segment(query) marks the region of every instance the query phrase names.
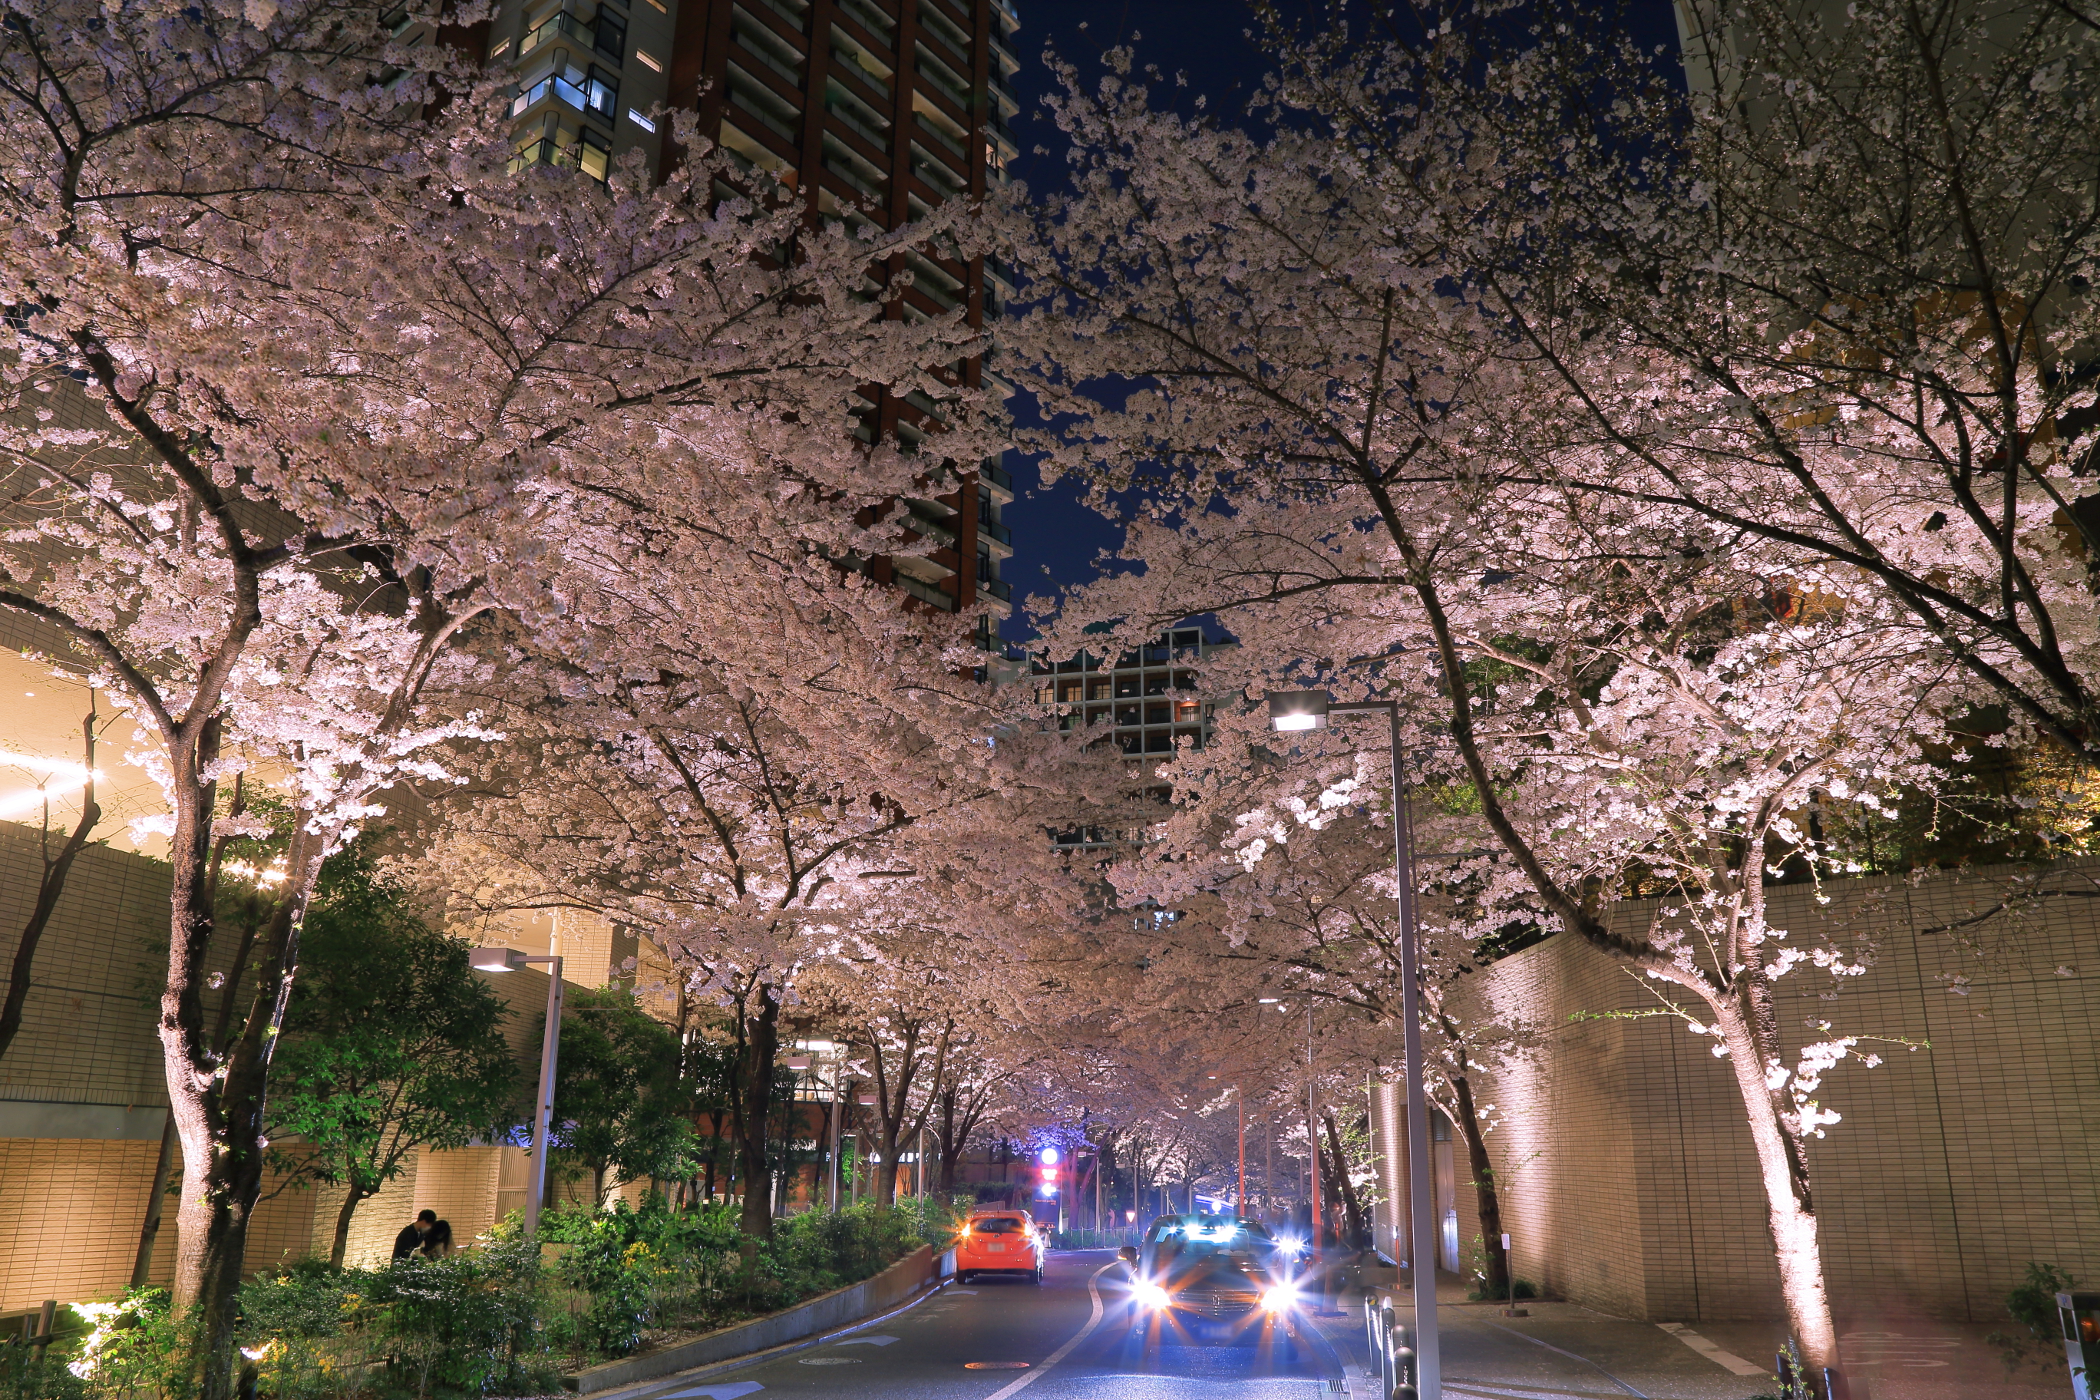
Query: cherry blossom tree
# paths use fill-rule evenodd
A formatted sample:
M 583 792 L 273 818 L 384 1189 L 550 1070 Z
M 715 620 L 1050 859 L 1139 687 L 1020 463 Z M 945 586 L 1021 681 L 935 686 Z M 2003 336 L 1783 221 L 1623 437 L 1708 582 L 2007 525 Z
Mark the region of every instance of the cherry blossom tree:
M 2090 370 L 2100 311 L 2088 289 L 2100 260 L 2098 30 L 2075 5 L 1959 6 L 1926 14 L 1900 0 L 1866 0 L 1825 17 L 1769 0 L 1694 0 L 1681 7 L 1684 52 L 1656 55 L 1598 36 L 1610 27 L 1552 14 L 1510 54 L 1461 6 L 1457 33 L 1403 23 L 1366 44 L 1359 32 L 1294 33 L 1283 54 L 1285 101 L 1327 127 L 1416 247 L 1436 248 L 1528 385 L 1510 417 L 1536 475 L 1567 490 L 1667 507 L 1689 537 L 1763 541 L 1775 569 L 1838 597 L 1872 595 L 1949 660 L 1976 704 L 2005 706 L 2015 729 L 2094 767 L 2094 596 L 2100 505 L 2092 487 L 2100 411 Z M 1444 147 L 1438 165 L 1473 177 L 1456 198 L 1446 176 L 1418 174 L 1425 133 Z M 1452 77 L 1470 60 L 1494 73 L 1484 92 Z
M 176 1298 L 203 1311 L 202 1393 L 215 1400 L 231 1387 L 231 1307 L 262 1167 L 263 1090 L 296 961 L 299 917 L 321 861 L 404 775 L 436 781 L 433 745 L 485 732 L 466 716 L 429 717 L 420 704 L 434 677 L 455 688 L 463 638 L 503 609 L 557 647 L 575 642 L 570 609 L 619 551 L 713 530 L 843 565 L 889 539 L 854 522 L 926 474 L 926 462 L 849 436 L 863 384 L 930 394 L 967 454 L 975 402 L 939 371 L 977 343 L 959 321 L 891 322 L 865 278 L 900 242 L 805 226 L 798 204 L 765 189 L 717 200 L 715 179 L 748 180 L 683 129 L 688 161 L 662 183 L 629 164 L 602 188 L 553 169 L 509 174 L 497 85 L 443 45 L 413 43 L 384 7 L 331 0 L 164 11 L 51 0 L 17 11 L 0 33 L 0 127 L 8 134 L 0 278 L 8 332 L 0 605 L 41 628 L 50 655 L 91 672 L 152 739 L 171 814 L 172 940 L 160 1027 L 185 1169 Z M 211 1050 L 199 991 L 214 922 L 205 892 L 225 781 L 248 769 L 290 791 L 295 816 L 241 1027 L 224 1056 Z M 409 17 L 425 28 L 475 16 L 436 8 Z
M 600 658 L 588 672 L 563 657 L 525 649 L 500 671 L 501 686 L 453 698 L 464 711 L 483 707 L 510 739 L 485 755 L 483 780 L 439 815 L 443 831 L 427 862 L 440 871 L 489 853 L 521 871 L 506 899 L 521 906 L 571 903 L 612 913 L 673 956 L 693 1001 L 713 1000 L 726 1009 L 739 1058 L 729 1115 L 743 1152 L 744 1230 L 756 1239 L 771 1230 L 765 1129 L 783 1010 L 839 1023 L 880 1087 L 887 1180 L 898 1140 L 914 1134 L 947 1070 L 918 1060 L 972 1004 L 971 969 L 1024 948 L 1033 928 L 1062 909 L 1062 880 L 1046 831 L 1092 771 L 1047 733 L 998 726 L 1005 701 L 956 667 L 964 624 L 904 609 L 895 595 L 823 566 L 777 573 L 770 591 L 741 600 L 747 646 L 710 655 L 719 639 L 688 623 L 682 600 L 712 588 L 716 574 L 673 555 L 626 576 L 618 626 L 579 630 Z
M 1794 573 L 1801 557 L 1751 530 L 1719 535 L 1645 495 L 1580 493 L 1539 475 L 1520 408 L 1549 396 L 1438 239 L 1453 206 L 1487 210 L 1504 189 L 1493 163 L 1467 160 L 1462 84 L 1425 75 L 1416 107 L 1390 112 L 1390 144 L 1376 161 L 1314 119 L 1280 122 L 1261 138 L 1158 114 L 1115 54 L 1097 95 L 1071 88 L 1055 110 L 1075 143 L 1073 192 L 1015 211 L 1017 245 L 1040 298 L 1015 331 L 1023 379 L 1058 425 L 1038 439 L 1056 469 L 1082 472 L 1101 492 L 1138 487 L 1153 516 L 1132 527 L 1124 555 L 1136 567 L 1070 600 L 1057 628 L 1063 645 L 1106 627 L 1127 642 L 1184 616 L 1220 612 L 1242 645 L 1207 662 L 1204 686 L 1222 694 L 1325 683 L 1347 697 L 1375 689 L 1402 702 L 1408 764 L 1465 816 L 1454 849 L 1486 849 L 1423 869 L 1423 880 L 1464 891 L 1475 932 L 1522 920 L 1554 924 L 1656 985 L 1659 1013 L 1679 1016 L 1730 1060 L 1764 1184 L 1786 1310 L 1812 1364 L 1836 1359 L 1804 1144 L 1836 1119 L 1818 1097 L 1823 1074 L 1860 1044 L 1818 1017 L 1819 1040 L 1789 1053 L 1775 982 L 1857 971 L 1852 949 L 1801 940 L 1765 923 L 1764 884 L 1775 868 L 1829 869 L 1830 858 L 1801 818 L 1816 794 L 1871 804 L 1896 785 L 1932 781 L 1918 751 L 1963 700 L 1954 662 L 1892 599 Z M 1259 712 L 1220 713 L 1217 741 L 1162 768 L 1176 806 L 1117 878 L 1125 898 L 1169 908 L 1218 881 L 1222 860 L 1250 868 L 1381 781 L 1387 760 L 1338 729 L 1277 741 Z M 1652 927 L 1621 928 L 1610 904 L 1627 893 L 1666 896 Z

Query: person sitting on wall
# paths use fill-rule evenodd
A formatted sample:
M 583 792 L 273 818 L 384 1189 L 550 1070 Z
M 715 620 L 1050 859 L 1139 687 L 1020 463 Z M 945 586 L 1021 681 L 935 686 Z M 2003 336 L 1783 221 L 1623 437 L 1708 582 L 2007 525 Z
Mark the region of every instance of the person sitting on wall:
M 408 1258 L 423 1249 L 427 1238 L 433 1234 L 438 1222 L 434 1211 L 426 1209 L 419 1213 L 415 1221 L 398 1234 L 393 1246 L 392 1259 L 397 1260 Z

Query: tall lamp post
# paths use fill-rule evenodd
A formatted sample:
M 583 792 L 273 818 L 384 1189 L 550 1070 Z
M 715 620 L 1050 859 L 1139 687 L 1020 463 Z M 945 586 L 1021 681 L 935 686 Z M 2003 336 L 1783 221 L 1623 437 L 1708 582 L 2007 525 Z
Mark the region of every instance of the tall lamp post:
M 546 1012 L 533 1138 L 533 1160 L 529 1176 L 523 1226 L 525 1240 L 534 1240 L 545 1195 L 551 1146 L 551 1122 L 563 995 L 563 959 L 558 955 L 530 955 L 505 946 L 483 946 L 470 949 L 470 966 L 485 972 L 512 972 L 531 964 L 549 964 L 550 982 Z
M 1412 1227 L 1411 1268 L 1415 1304 L 1417 1391 L 1420 1400 L 1440 1400 L 1440 1370 L 1435 1283 L 1436 1246 L 1430 1171 L 1431 1147 L 1423 1074 L 1423 1057 L 1418 1010 L 1419 975 L 1410 825 L 1402 771 L 1402 739 L 1397 703 L 1391 700 L 1336 703 L 1325 690 L 1270 692 L 1267 698 L 1274 731 L 1301 732 L 1327 727 L 1331 715 L 1384 712 L 1390 725 L 1395 861 L 1398 911 L 1401 925 L 1403 1025 L 1406 1068 L 1410 1214 Z

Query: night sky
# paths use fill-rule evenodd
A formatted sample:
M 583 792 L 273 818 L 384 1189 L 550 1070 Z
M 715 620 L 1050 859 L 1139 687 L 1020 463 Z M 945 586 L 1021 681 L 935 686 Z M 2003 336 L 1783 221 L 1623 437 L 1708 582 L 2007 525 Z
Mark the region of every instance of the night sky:
M 1268 64 L 1245 33 L 1251 23 L 1244 0 L 1016 0 L 1023 26 L 1014 43 L 1023 64 L 1013 83 L 1022 108 L 1013 125 L 1022 150 L 1014 172 L 1034 191 L 1062 188 L 1066 177 L 1063 143 L 1040 106 L 1052 78 L 1040 60 L 1046 44 L 1086 73 L 1097 73 L 1101 51 L 1135 34 L 1138 63 L 1189 75 L 1184 98 L 1200 91 L 1209 96 L 1209 110 L 1220 115 L 1240 111 L 1242 95 L 1257 86 Z M 1016 551 L 1003 573 L 1013 588 L 1016 613 L 1002 629 L 1009 641 L 1025 641 L 1029 631 L 1020 614 L 1023 597 L 1054 593 L 1094 576 L 1096 556 L 1120 542 L 1120 527 L 1084 506 L 1070 483 L 1044 489 L 1032 460 L 1010 452 L 1007 464 L 1015 476 L 1018 499 L 1008 514 Z M 1676 31 L 1669 0 L 1619 0 L 1633 15 L 1646 43 L 1675 45 Z M 1025 420 L 1030 405 L 1018 400 L 1011 407 Z M 1300 0 L 1295 7 L 1306 14 L 1317 8 Z M 1047 156 L 1033 154 L 1038 145 L 1049 149 Z
M 1190 90 L 1210 93 L 1212 110 L 1237 110 L 1227 93 L 1256 86 L 1266 65 L 1244 34 L 1249 22 L 1243 4 L 1226 0 L 1016 0 L 1023 26 L 1014 43 L 1023 65 L 1013 82 L 1022 110 L 1013 125 L 1023 151 L 1014 171 L 1033 191 L 1061 187 L 1066 176 L 1063 145 L 1039 103 L 1052 81 L 1040 59 L 1046 44 L 1086 72 L 1097 72 L 1100 52 L 1135 33 L 1140 63 L 1189 74 Z M 1015 591 L 1016 614 L 1003 629 L 1009 640 L 1024 640 L 1028 629 L 1019 614 L 1023 596 L 1052 593 L 1093 576 L 1095 556 L 1119 543 L 1120 528 L 1083 505 L 1071 483 L 1042 489 L 1032 461 L 1015 453 L 1007 458 L 1019 495 L 1007 518 L 1014 532 L 1015 555 L 1003 572 Z M 1029 405 L 1016 401 L 1015 413 L 1025 416 Z M 1033 154 L 1037 145 L 1050 149 L 1048 157 Z

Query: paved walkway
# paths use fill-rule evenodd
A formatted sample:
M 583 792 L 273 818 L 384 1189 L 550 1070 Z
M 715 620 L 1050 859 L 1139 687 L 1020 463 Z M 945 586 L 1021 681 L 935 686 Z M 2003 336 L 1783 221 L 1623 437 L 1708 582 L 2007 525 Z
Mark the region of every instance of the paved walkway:
M 1658 1324 L 1618 1318 L 1567 1302 L 1523 1302 L 1528 1318 L 1505 1317 L 1499 1304 L 1466 1303 L 1463 1281 L 1440 1274 L 1439 1305 L 1445 1389 L 1456 1400 L 1622 1400 L 1743 1400 L 1776 1393 L 1773 1355 L 1784 1339 L 1784 1327 L 1770 1323 Z M 1946 1323 L 1894 1313 L 1867 1322 L 1841 1316 L 1841 1349 L 1855 1400 L 2067 1400 L 2071 1393 L 2068 1372 L 2040 1368 L 2009 1376 L 1998 1352 L 1985 1341 L 1989 1324 Z M 1346 1360 L 1352 1395 L 1360 1398 L 1376 1392 L 1367 1372 L 1361 1294 L 1341 1298 L 1342 1315 L 1320 1319 L 1322 1327 Z

